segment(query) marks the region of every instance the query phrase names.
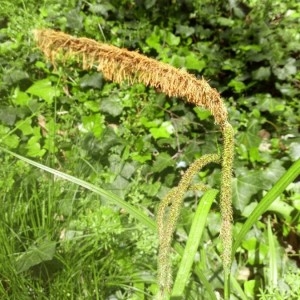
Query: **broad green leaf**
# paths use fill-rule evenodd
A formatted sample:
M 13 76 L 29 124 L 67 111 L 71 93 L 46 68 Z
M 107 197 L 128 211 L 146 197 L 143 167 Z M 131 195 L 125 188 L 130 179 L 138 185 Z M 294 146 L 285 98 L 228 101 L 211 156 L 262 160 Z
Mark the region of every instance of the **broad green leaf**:
M 49 104 L 51 104 L 52 103 L 54 98 L 60 95 L 60 94 L 59 90 L 55 87 L 52 86 L 52 82 L 48 79 L 45 79 L 37 81 L 25 91 L 28 93 L 36 96 L 37 96 L 44 100 Z
M 138 152 L 132 152 L 131 154 L 130 152 L 130 157 L 135 161 L 139 162 L 140 163 L 146 163 L 144 162 L 148 161 L 152 159 L 152 157 L 151 153 L 148 153 L 142 154 Z
M 150 128 L 150 132 L 155 139 L 164 138 L 169 138 L 172 134 L 174 132 L 174 128 L 171 122 L 167 121 L 165 122 L 163 122 L 159 128 Z
M 99 112 L 100 110 L 100 103 L 96 101 L 85 101 L 84 104 L 85 107 L 93 112 Z
M 241 81 L 235 80 L 237 79 L 232 79 L 228 84 L 229 87 L 233 87 L 233 88 L 236 93 L 240 93 L 244 91 L 246 89 L 246 85 Z
M 289 154 L 293 161 L 295 161 L 299 159 L 300 159 L 300 143 L 294 142 L 290 144 L 289 149 Z
M 32 124 L 32 120 L 30 118 L 26 118 L 28 119 L 18 121 L 16 124 L 16 127 L 20 130 L 21 130 L 23 135 L 29 135 L 33 134 L 33 128 L 31 122 Z
M 279 160 L 274 160 L 267 168 L 261 171 L 262 173 L 262 178 L 261 187 L 266 190 L 267 190 L 271 189 L 273 185 L 286 171 L 284 167 L 282 166 L 283 162 Z
M 28 73 L 26 71 L 18 70 L 11 70 L 13 71 L 5 72 L 2 78 L 2 82 L 7 84 L 10 85 L 14 84 L 21 81 L 25 79 L 28 79 L 29 77 Z M 16 50 L 17 52 L 17 49 Z
M 195 70 L 199 72 L 201 72 L 206 66 L 206 62 L 203 60 L 198 59 L 194 54 L 189 54 L 191 55 L 186 56 L 185 67 L 190 70 Z
M 99 114 L 92 114 L 94 115 L 87 116 L 83 116 L 82 119 L 82 125 L 78 128 L 83 132 L 88 132 L 93 133 L 95 137 L 100 137 L 104 129 L 103 121 L 104 122 L 103 116 L 102 116 Z
M 147 45 L 151 48 L 155 49 L 159 53 L 162 47 L 162 46 L 160 38 L 160 34 L 158 29 L 156 26 L 148 38 L 146 40 Z
M 194 34 L 195 32 L 195 28 L 193 27 L 188 26 L 184 25 L 176 25 L 176 33 L 177 33 L 185 37 L 185 38 L 190 36 Z
M 81 88 L 88 88 L 101 89 L 103 85 L 103 77 L 101 73 L 97 72 L 96 72 L 92 74 L 87 74 L 80 79 L 80 83 L 79 83 Z
M 83 25 L 83 18 L 79 12 L 79 10 L 75 8 L 71 10 L 66 14 L 67 24 L 67 26 L 73 30 L 78 30 L 82 29 Z
M 252 72 L 253 79 L 258 80 L 262 80 L 260 81 L 267 80 L 270 78 L 271 72 L 270 67 L 261 67 L 256 70 Z
M 115 97 L 108 97 L 110 98 L 106 98 L 101 101 L 100 108 L 101 112 L 104 112 L 114 117 L 118 116 L 122 113 L 123 109 L 122 103 L 121 103 L 119 98 Z
M 27 106 L 31 98 L 32 97 L 29 97 L 27 93 L 20 91 L 19 88 L 16 88 L 13 95 L 14 102 L 18 105 L 23 106 Z
M 262 179 L 262 175 L 261 171 L 256 171 L 245 169 L 240 169 L 238 174 L 233 180 L 233 199 L 234 207 L 242 211 L 250 201 L 251 197 L 261 190 Z
M 0 107 L 0 122 L 4 125 L 14 125 L 17 116 L 17 112 L 18 114 L 17 108 L 11 107 Z
M 173 33 L 169 32 L 167 32 L 165 36 L 165 40 L 167 44 L 171 46 L 175 46 L 179 45 L 180 41 L 180 37 L 175 36 Z
M 40 144 L 36 139 L 35 137 L 32 137 L 28 142 L 26 147 L 28 151 L 27 150 L 27 154 L 31 157 L 42 157 L 46 152 L 46 150 L 42 148 Z
M 174 54 L 171 59 L 169 63 L 173 66 L 177 68 L 181 68 L 185 67 L 186 61 L 185 57 L 179 56 L 176 54 Z
M 164 170 L 165 169 L 170 166 L 174 166 L 174 161 L 171 156 L 167 153 L 163 152 L 164 153 L 161 153 L 157 156 L 152 168 L 152 171 L 155 172 L 160 172 Z
M 260 127 L 257 119 L 251 119 L 253 120 L 249 120 L 249 124 L 247 124 L 247 126 L 246 131 L 240 133 L 237 139 L 238 143 L 241 144 L 242 144 L 248 148 L 248 149 L 254 147 L 258 147 L 261 142 L 261 140 L 258 135 L 258 134 Z
M 35 245 L 30 246 L 26 251 L 17 257 L 16 262 L 16 268 L 18 273 L 20 273 L 26 271 L 32 267 L 41 263 L 42 262 L 52 260 L 54 256 L 56 248 L 56 242 L 52 241 L 42 241 L 42 242 Z
M 17 135 L 13 134 L 9 134 L 11 135 L 6 136 L 2 141 L 0 136 L 0 141 L 5 145 L 11 149 L 14 149 L 18 147 L 20 140 L 20 139 Z

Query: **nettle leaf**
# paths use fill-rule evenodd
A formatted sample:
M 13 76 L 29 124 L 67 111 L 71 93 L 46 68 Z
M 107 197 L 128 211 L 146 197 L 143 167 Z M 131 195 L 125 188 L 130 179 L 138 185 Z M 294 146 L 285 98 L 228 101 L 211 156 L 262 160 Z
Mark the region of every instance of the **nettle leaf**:
M 106 113 L 114 117 L 118 116 L 122 113 L 123 109 L 122 103 L 121 102 L 119 98 L 115 97 L 109 97 L 111 98 L 106 98 L 101 101 L 100 108 L 101 111 Z
M 174 166 L 174 161 L 171 156 L 167 153 L 163 152 L 164 153 L 161 153 L 157 156 L 152 168 L 152 171 L 155 172 L 160 172 L 164 170 L 165 169 L 170 166 Z
M 156 0 L 145 0 L 144 4 L 146 8 L 146 9 L 150 9 L 151 8 L 156 4 Z
M 42 262 L 52 260 L 54 256 L 56 248 L 56 242 L 52 241 L 44 241 L 40 243 L 41 244 L 31 246 L 28 250 L 17 257 L 16 262 L 16 268 L 18 273 L 23 272 L 28 270 L 32 267 L 41 263 Z
M 106 2 L 102 4 L 90 4 L 89 2 L 89 10 L 94 14 L 96 14 L 104 16 L 104 17 L 108 17 L 108 13 L 111 11 L 115 11 L 116 10 L 115 7 L 108 2 Z
M 54 97 L 58 97 L 60 95 L 60 91 L 55 87 L 52 86 L 52 82 L 48 79 L 44 79 L 42 80 L 36 81 L 33 85 L 26 90 L 27 93 L 37 96 L 44 100 L 49 104 L 52 104 Z
M 136 171 L 137 165 L 136 163 L 132 163 L 126 162 L 124 165 L 120 174 L 122 176 L 126 179 L 132 178 L 131 177 L 134 173 Z
M 274 68 L 273 73 L 279 78 L 277 79 L 283 80 L 287 79 L 289 76 L 294 75 L 297 73 L 296 60 L 296 59 L 290 57 L 287 61 L 287 62 L 283 68 Z

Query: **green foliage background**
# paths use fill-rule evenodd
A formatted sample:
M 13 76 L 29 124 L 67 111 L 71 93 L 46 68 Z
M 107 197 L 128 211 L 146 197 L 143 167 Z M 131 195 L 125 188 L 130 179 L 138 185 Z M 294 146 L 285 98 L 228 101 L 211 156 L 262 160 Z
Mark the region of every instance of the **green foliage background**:
M 206 78 L 212 86 L 223 94 L 236 134 L 236 154 L 233 187 L 234 193 L 234 233 L 238 231 L 262 197 L 300 156 L 299 58 L 300 54 L 300 5 L 297 0 L 273 1 L 198 1 L 183 0 L 167 1 L 101 0 L 83 1 L 67 0 L 19 1 L 10 2 L 3 0 L 0 14 L 0 145 L 53 168 L 66 172 L 116 194 L 154 218 L 158 203 L 170 188 L 177 184 L 184 168 L 201 155 L 217 151 L 221 134 L 207 111 L 187 105 L 182 100 L 170 98 L 142 85 L 118 85 L 107 81 L 96 71 L 81 71 L 74 63 L 68 68 L 53 68 L 36 48 L 32 35 L 33 28 L 48 27 L 134 50 Z M 1 152 L 0 199 L 1 203 L 0 250 L 0 299 L 150 299 L 157 289 L 155 281 L 157 238 L 153 232 L 136 221 L 125 211 L 75 185 L 60 180 Z M 300 185 L 297 180 L 282 194 L 249 232 L 237 252 L 232 268 L 240 288 L 233 292 L 232 299 L 299 299 L 299 281 Z M 220 217 L 217 201 L 209 213 L 199 256 L 199 263 L 215 291 L 222 288 L 219 231 Z M 200 193 L 191 191 L 186 198 L 176 237 L 184 246 Z M 185 299 L 205 299 L 207 295 L 196 275 L 192 275 Z M 218 186 L 220 170 L 212 168 L 200 173 L 194 182 Z M 277 283 L 271 281 L 269 254 L 275 248 Z M 174 253 L 174 264 L 179 259 Z

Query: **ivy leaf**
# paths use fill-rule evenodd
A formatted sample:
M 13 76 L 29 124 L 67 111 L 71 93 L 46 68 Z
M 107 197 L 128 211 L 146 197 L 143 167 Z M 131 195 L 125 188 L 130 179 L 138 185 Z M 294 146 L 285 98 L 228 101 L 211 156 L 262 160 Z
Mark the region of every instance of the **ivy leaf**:
M 118 116 L 122 113 L 123 109 L 122 103 L 120 101 L 117 97 L 112 97 L 110 98 L 106 98 L 101 102 L 100 107 L 101 111 L 106 113 L 114 117 Z
M 174 166 L 174 161 L 170 155 L 164 152 L 162 153 L 161 153 L 157 156 L 152 168 L 152 171 L 155 172 L 160 172 L 164 170 L 165 169 L 170 166 Z
M 174 131 L 174 128 L 171 122 L 167 121 L 165 122 L 163 122 L 159 128 L 152 128 L 151 127 L 150 132 L 155 139 L 164 138 L 169 138 Z
M 185 65 L 187 69 L 199 71 L 199 72 L 203 70 L 206 66 L 206 62 L 204 60 L 200 60 L 193 54 L 191 54 L 187 56 L 186 57 Z
M 246 168 L 243 168 L 239 169 L 239 174 L 233 180 L 233 199 L 234 207 L 240 210 L 242 212 L 249 202 L 252 196 L 254 195 L 261 190 L 262 180 L 261 173 L 262 175 L 261 171 L 259 171 L 247 170 Z
M 175 46 L 179 45 L 180 41 L 180 37 L 175 36 L 173 33 L 169 32 L 167 32 L 165 38 L 166 43 L 171 46 Z
M 186 38 L 194 34 L 195 33 L 195 29 L 192 27 L 184 25 L 176 25 L 176 33 L 177 33 L 185 37 Z
M 268 80 L 270 78 L 271 72 L 270 67 L 261 67 L 256 70 L 252 72 L 253 79 L 261 81 L 264 80 Z
M 245 132 L 241 132 L 237 139 L 238 143 L 245 145 L 248 149 L 252 148 L 253 147 L 258 147 L 261 141 L 261 140 L 258 135 L 258 132 L 260 128 L 259 125 L 258 120 L 254 119 L 251 119 L 249 123 Z
M 265 170 L 262 171 L 262 177 L 261 188 L 267 190 L 271 189 L 272 185 L 286 172 L 285 168 L 282 165 L 282 161 L 278 160 L 274 160 Z
M 228 84 L 229 87 L 233 87 L 233 88 L 236 93 L 240 93 L 244 91 L 246 89 L 246 85 L 241 81 L 235 80 L 237 79 L 232 79 Z

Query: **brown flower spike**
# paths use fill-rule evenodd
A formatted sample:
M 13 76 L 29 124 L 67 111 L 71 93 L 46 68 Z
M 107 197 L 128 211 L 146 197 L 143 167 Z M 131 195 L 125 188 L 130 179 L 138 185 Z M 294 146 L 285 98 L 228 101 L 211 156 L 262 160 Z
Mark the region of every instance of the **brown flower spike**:
M 206 155 L 192 163 L 183 176 L 178 186 L 172 189 L 162 201 L 158 210 L 157 222 L 160 245 L 158 263 L 158 271 L 161 299 L 170 292 L 172 279 L 171 272 L 170 255 L 172 236 L 174 232 L 185 192 L 189 188 L 193 176 L 203 167 L 209 163 L 222 163 L 220 207 L 222 217 L 221 232 L 221 237 L 223 245 L 223 263 L 226 277 L 230 274 L 232 239 L 231 227 L 232 221 L 232 214 L 231 199 L 232 195 L 231 186 L 233 155 L 233 130 L 227 119 L 227 111 L 219 93 L 208 84 L 203 78 L 199 79 L 183 70 L 177 69 L 169 65 L 147 57 L 136 52 L 121 49 L 111 45 L 100 43 L 88 38 L 76 38 L 67 34 L 48 29 L 34 30 L 36 42 L 45 55 L 54 65 L 57 60 L 64 62 L 69 58 L 75 59 L 82 64 L 83 69 L 95 68 L 102 73 L 106 79 L 119 83 L 126 81 L 130 83 L 141 83 L 156 88 L 169 96 L 182 98 L 191 103 L 209 110 L 220 127 L 223 137 L 223 149 L 221 155 L 213 154 Z

